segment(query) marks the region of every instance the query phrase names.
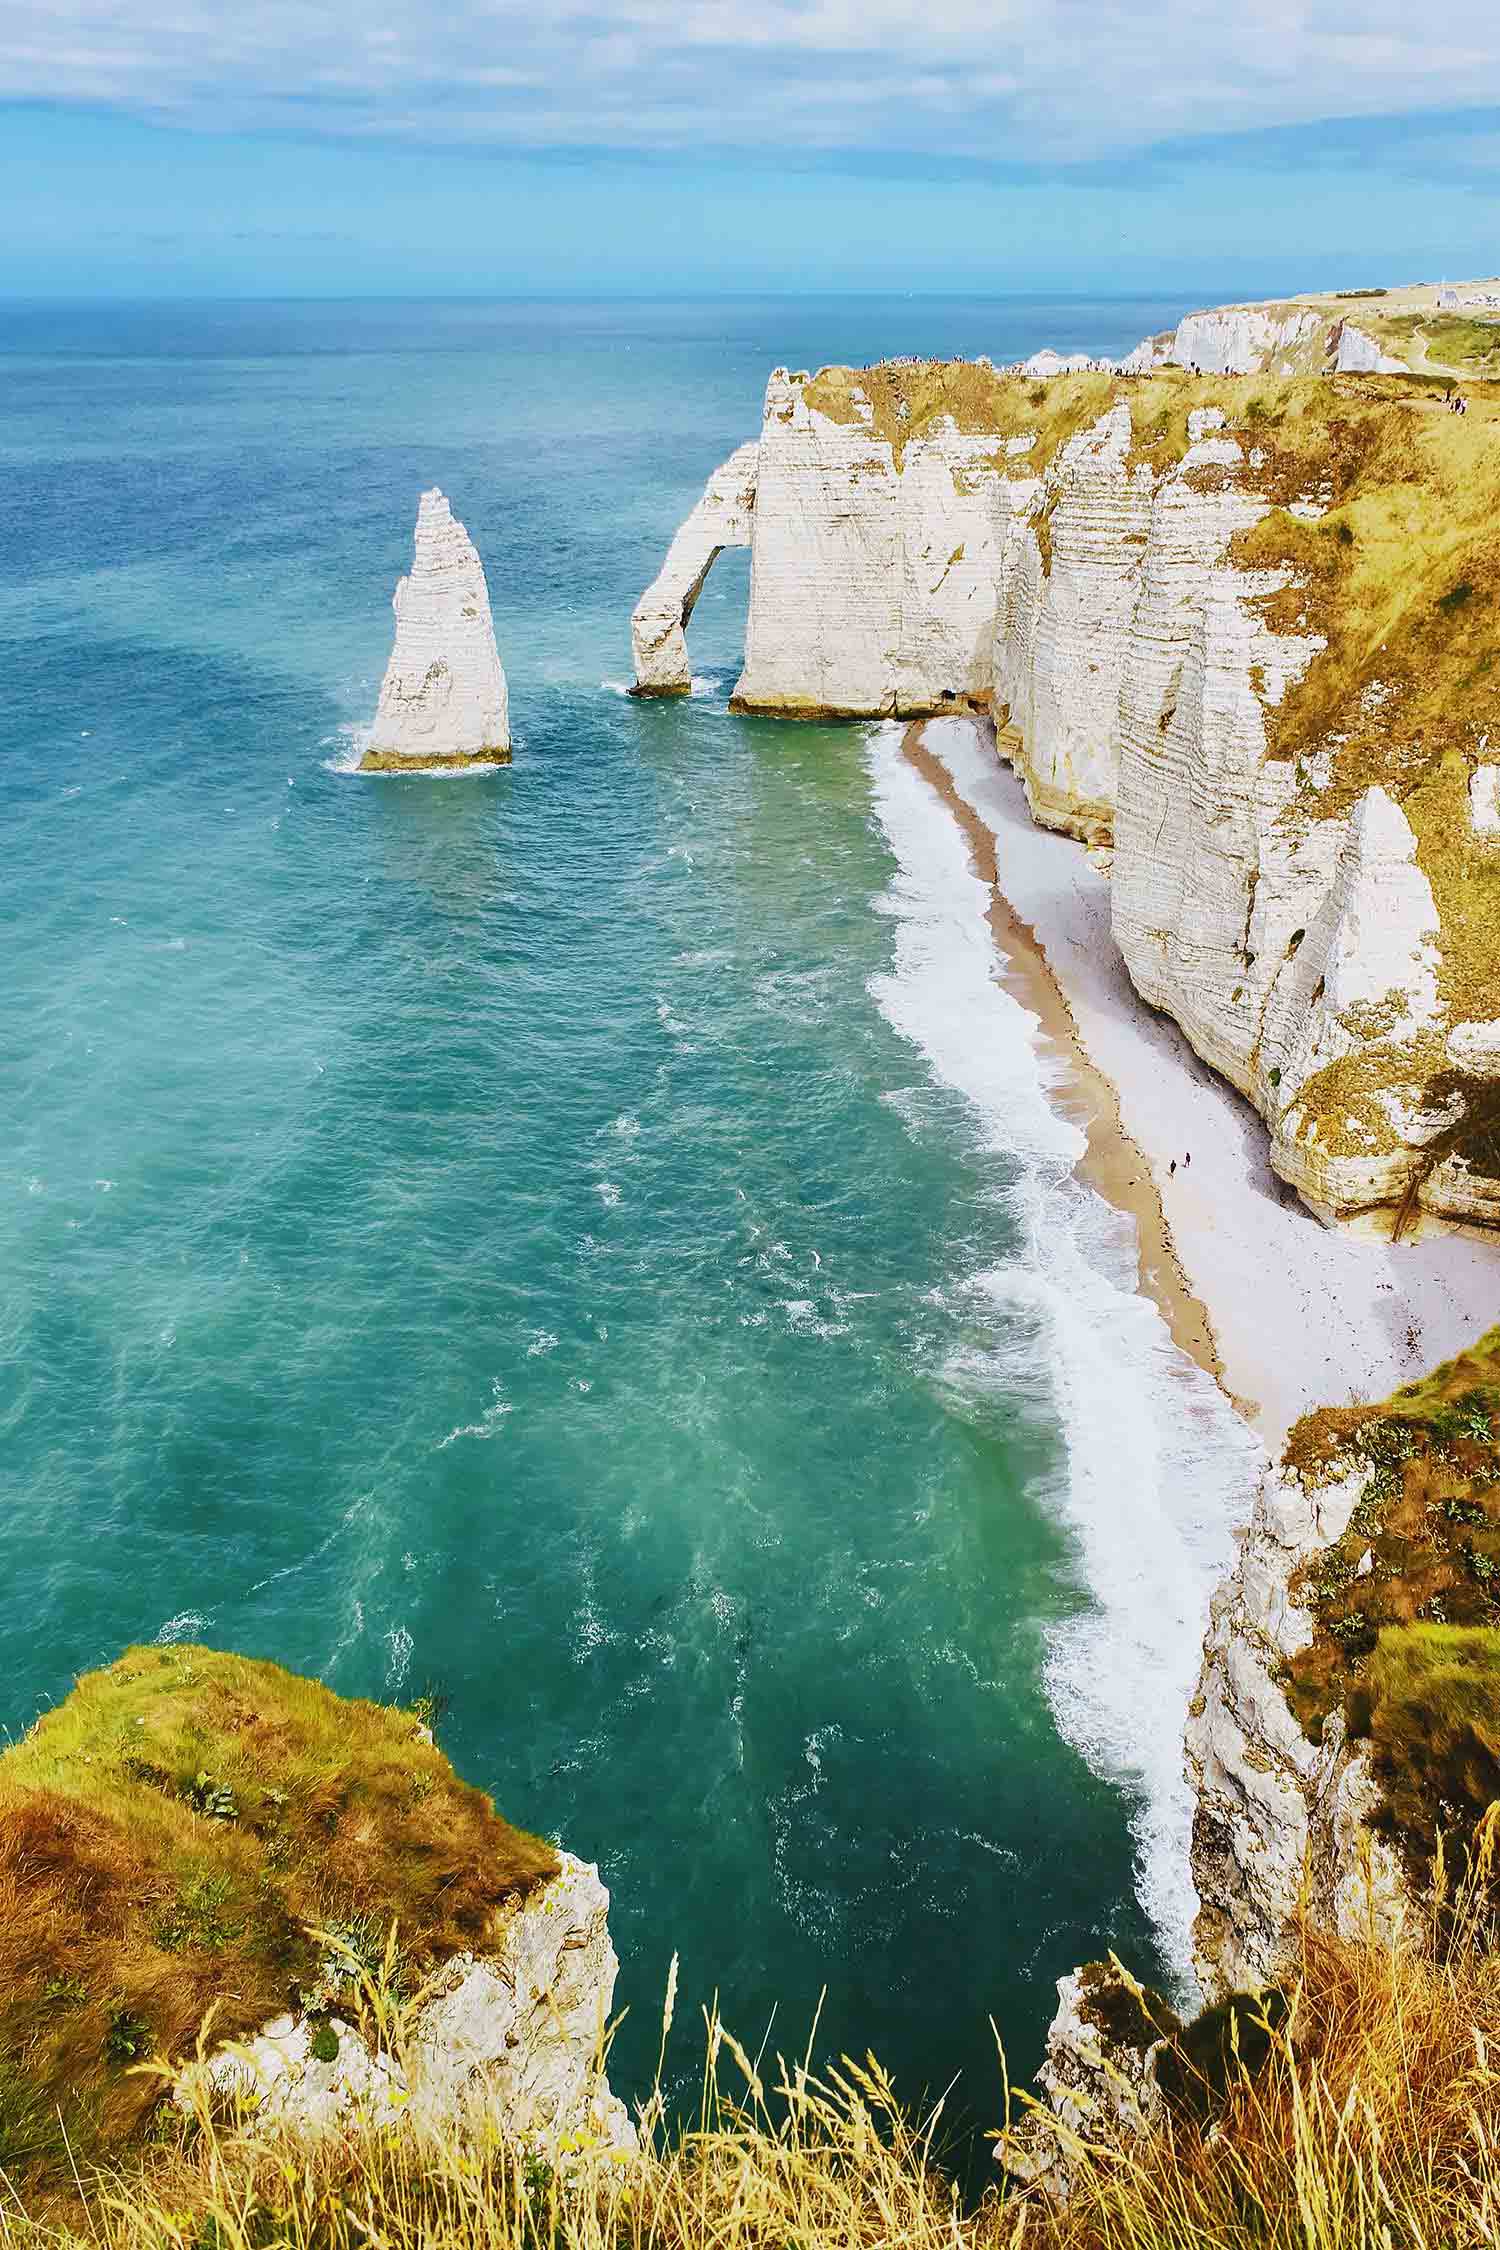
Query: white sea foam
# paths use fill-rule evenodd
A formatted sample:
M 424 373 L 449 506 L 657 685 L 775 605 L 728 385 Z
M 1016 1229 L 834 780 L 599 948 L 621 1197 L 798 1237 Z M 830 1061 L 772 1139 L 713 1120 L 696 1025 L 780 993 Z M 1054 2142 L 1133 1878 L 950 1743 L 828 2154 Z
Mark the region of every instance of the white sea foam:
M 717 692 L 718 684 L 712 676 L 691 675 L 690 695 L 694 698 L 701 699 L 710 697 Z M 631 682 L 606 677 L 599 682 L 601 691 L 621 698 L 630 698 L 632 691 Z
M 497 1378 L 491 1385 L 491 1403 L 478 1421 L 457 1426 L 438 1442 L 436 1450 L 443 1450 L 462 1439 L 488 1440 L 496 1436 L 513 1408 L 504 1393 L 502 1384 Z
M 324 770 L 339 775 L 377 781 L 403 777 L 390 769 L 363 772 L 361 761 L 373 738 L 373 725 L 350 723 L 339 726 L 334 735 L 324 738 L 324 744 L 338 744 L 333 754 L 321 760 Z M 492 765 L 475 765 L 419 769 L 427 779 L 446 780 L 464 780 L 483 777 L 496 771 Z
M 371 740 L 372 730 L 371 726 L 348 723 L 339 727 L 334 736 L 325 739 L 338 745 L 333 755 L 321 761 L 326 771 L 342 774 L 351 774 L 358 771 L 360 761 Z
M 178 1613 L 161 1625 L 154 1637 L 154 1644 L 164 1646 L 189 1640 L 204 1629 L 211 1620 L 207 1615 L 190 1611 L 183 1611 Z
M 963 1411 L 1027 1396 L 1064 1431 L 1064 1461 L 1037 1500 L 1067 1529 L 1090 1600 L 1080 1614 L 1049 1629 L 1045 1682 L 1060 1730 L 1097 1772 L 1123 1785 L 1132 1797 L 1139 1893 L 1168 1957 L 1186 1980 L 1194 1897 L 1187 1863 L 1192 1805 L 1183 1773 L 1182 1736 L 1212 1590 L 1231 1559 L 1233 1525 L 1246 1514 L 1260 1448 L 1211 1379 L 1176 1349 L 1156 1306 L 1138 1292 L 1133 1224 L 1074 1176 L 1084 1136 L 1048 1102 L 1061 1072 L 1036 1046 L 1037 1021 L 998 981 L 985 886 L 974 873 L 959 825 L 900 752 L 900 727 L 874 729 L 867 754 L 879 817 L 900 868 L 880 906 L 895 922 L 893 968 L 870 985 L 886 1019 L 921 1053 L 935 1082 L 964 1096 L 978 1146 L 1012 1159 L 994 1186 L 1016 1244 L 1005 1260 L 956 1284 L 976 1341 L 951 1355 L 943 1379 Z M 906 1109 L 911 1130 L 925 1129 L 919 1103 Z
M 398 1626 L 386 1632 L 384 1639 L 388 1652 L 385 1684 L 388 1692 L 393 1695 L 398 1694 L 405 1685 L 414 1648 L 413 1636 L 405 1627 Z

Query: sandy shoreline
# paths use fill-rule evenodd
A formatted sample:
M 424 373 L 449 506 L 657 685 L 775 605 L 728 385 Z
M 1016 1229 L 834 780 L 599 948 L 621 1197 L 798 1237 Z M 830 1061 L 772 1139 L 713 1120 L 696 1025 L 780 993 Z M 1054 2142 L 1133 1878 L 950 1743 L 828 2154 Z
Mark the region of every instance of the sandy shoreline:
M 910 726 L 904 753 L 961 822 L 980 878 L 995 889 L 990 921 L 999 954 L 1064 1066 L 1088 1140 L 1083 1176 L 1137 1225 L 1142 1286 L 1158 1304 L 1179 1347 L 1215 1375 L 1273 1452 L 1302 1413 L 1320 1405 L 1379 1398 L 1457 1351 L 1500 1316 L 1500 1244 L 1452 1231 L 1398 1244 L 1321 1225 L 1270 1172 L 1264 1128 L 1248 1104 L 1194 1055 L 1183 1033 L 1136 996 L 1109 932 L 1109 880 L 1078 843 L 1033 825 L 1019 780 L 1000 760 L 988 722 L 947 717 Z
M 922 741 L 924 721 L 907 727 L 902 753 L 947 803 L 969 841 L 976 873 L 994 892 L 988 920 L 999 951 L 1030 1011 L 1039 1019 L 1044 1038 L 1066 1064 L 1068 1090 L 1078 1098 L 1068 1103 L 1067 1113 L 1086 1135 L 1087 1148 L 1077 1170 L 1108 1201 L 1134 1218 L 1137 1234 L 1140 1286 L 1156 1300 L 1176 1344 L 1222 1384 L 1224 1375 L 1207 1309 L 1190 1288 L 1172 1242 L 1161 1201 L 1145 1158 L 1123 1126 L 1116 1089 L 1094 1064 L 1079 1033 L 1066 994 L 1053 973 L 1040 940 L 1000 887 L 994 835 L 958 790 L 947 767 Z

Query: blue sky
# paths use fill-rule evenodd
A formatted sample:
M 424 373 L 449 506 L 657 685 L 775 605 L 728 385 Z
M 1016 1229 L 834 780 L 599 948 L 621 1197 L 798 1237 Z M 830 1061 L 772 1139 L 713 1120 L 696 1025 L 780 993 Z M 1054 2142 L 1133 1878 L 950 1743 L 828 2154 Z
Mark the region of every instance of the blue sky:
M 1467 0 L 1298 3 L 1278 0 L 760 0 L 606 0 L 520 9 L 505 1 L 265 0 L 252 10 L 199 0 L 10 0 L 0 29 L 0 291 L 20 295 L 529 293 L 879 289 L 1257 293 L 1500 268 L 1500 8 Z

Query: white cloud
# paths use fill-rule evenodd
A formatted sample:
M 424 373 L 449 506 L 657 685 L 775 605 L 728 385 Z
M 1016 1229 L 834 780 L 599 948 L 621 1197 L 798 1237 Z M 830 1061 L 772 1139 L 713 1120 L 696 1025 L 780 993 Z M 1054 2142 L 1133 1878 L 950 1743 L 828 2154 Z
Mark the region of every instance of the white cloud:
M 1078 160 L 1121 153 L 1167 138 L 1438 108 L 1500 105 L 1500 14 L 1489 0 L 1442 0 L 1424 12 L 1401 0 L 1248 0 L 785 0 L 563 0 L 546 11 L 487 0 L 278 0 L 232 9 L 219 0 L 11 0 L 0 17 L 0 96 L 105 104 L 207 128 L 296 125 L 339 134 L 387 133 L 436 142 L 472 138 L 520 148 L 559 144 L 659 148 L 892 149 L 1016 161 Z

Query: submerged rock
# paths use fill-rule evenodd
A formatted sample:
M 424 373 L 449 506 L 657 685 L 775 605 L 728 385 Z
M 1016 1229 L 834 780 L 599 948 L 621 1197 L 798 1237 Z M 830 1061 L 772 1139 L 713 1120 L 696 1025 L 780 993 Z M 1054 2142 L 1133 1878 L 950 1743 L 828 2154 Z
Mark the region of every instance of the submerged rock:
M 397 627 L 369 745 L 360 763 L 360 771 L 427 770 L 508 763 L 511 753 L 506 680 L 497 651 L 483 566 L 475 547 L 441 491 L 434 487 L 420 496 L 412 571 L 398 582 L 393 602 Z

